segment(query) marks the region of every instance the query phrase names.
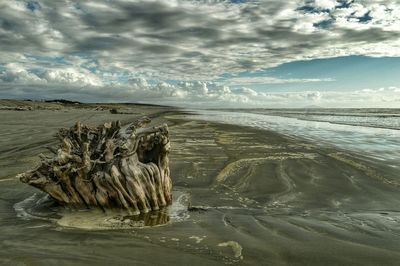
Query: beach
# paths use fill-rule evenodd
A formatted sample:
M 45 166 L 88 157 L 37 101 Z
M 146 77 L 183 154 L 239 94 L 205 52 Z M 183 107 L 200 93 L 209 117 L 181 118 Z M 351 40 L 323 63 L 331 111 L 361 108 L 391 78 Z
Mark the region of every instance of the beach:
M 229 122 L 217 114 L 160 106 L 124 104 L 73 104 L 22 102 L 2 102 L 0 132 L 0 263 L 6 265 L 129 265 L 227 265 L 395 265 L 400 259 L 398 247 L 400 243 L 400 183 L 396 149 L 378 152 L 388 157 L 371 156 L 346 144 L 324 143 L 324 135 L 308 135 L 304 133 L 291 135 L 277 127 L 273 128 L 251 126 L 247 116 L 242 124 L 235 118 Z M 144 115 L 149 116 L 155 124 L 168 123 L 171 138 L 170 167 L 173 185 L 174 205 L 161 214 L 153 214 L 144 222 L 135 223 L 129 220 L 109 220 L 110 216 L 91 210 L 79 210 L 51 205 L 41 192 L 20 182 L 15 176 L 34 167 L 39 160 L 38 153 L 49 153 L 48 148 L 57 145 L 54 135 L 60 127 L 71 127 L 77 121 L 93 125 L 119 119 L 124 124 Z M 118 110 L 115 115 L 109 111 L 114 108 Z M 14 109 L 23 105 L 22 111 Z

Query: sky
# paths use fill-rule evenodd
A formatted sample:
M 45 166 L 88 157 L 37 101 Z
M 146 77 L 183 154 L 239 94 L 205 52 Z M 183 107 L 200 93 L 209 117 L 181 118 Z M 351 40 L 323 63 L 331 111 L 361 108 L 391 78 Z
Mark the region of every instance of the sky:
M 400 108 L 400 0 L 295 0 L 291 1 L 265 0 L 130 0 L 77 1 L 67 0 L 0 0 L 0 98 L 35 99 L 66 99 L 87 102 L 134 102 L 205 108 L 228 107 L 296 108 L 313 106 L 326 107 L 375 107 Z

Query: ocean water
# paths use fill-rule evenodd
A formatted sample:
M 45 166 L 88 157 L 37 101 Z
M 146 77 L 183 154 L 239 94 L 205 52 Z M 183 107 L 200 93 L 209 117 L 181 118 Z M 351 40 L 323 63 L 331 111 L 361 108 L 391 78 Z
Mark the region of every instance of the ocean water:
M 271 109 L 255 109 L 249 110 L 250 112 L 268 115 L 273 115 L 296 118 L 311 121 L 316 121 L 327 122 L 337 124 L 341 124 L 359 126 L 373 127 L 393 129 L 400 129 L 400 109 L 379 109 L 367 108 L 365 109 L 279 109 L 275 110 Z
M 252 110 L 224 111 L 192 110 L 196 114 L 193 118 L 230 124 L 246 126 L 273 131 L 283 134 L 304 139 L 323 146 L 329 145 L 383 161 L 387 164 L 393 167 L 400 167 L 400 110 L 396 109 L 393 110 L 389 109 L 382 110 L 368 109 L 361 113 L 359 109 L 349 110 L 344 109 L 325 111 L 310 111 L 302 109 L 294 110 L 266 110 L 254 109 Z

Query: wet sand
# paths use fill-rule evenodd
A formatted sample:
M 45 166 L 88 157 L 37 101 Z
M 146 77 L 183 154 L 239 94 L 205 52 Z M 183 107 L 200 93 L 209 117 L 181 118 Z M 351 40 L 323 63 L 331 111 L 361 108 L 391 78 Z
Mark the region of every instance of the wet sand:
M 379 161 L 330 147 L 322 147 L 312 142 L 281 135 L 270 131 L 189 119 L 182 110 L 152 106 L 123 106 L 128 114 L 112 114 L 108 111 L 63 106 L 59 109 L 22 111 L 1 110 L 0 145 L 0 263 L 7 265 L 128 265 L 226 265 L 397 265 L 400 258 L 399 246 L 400 242 L 400 181 L 396 169 L 386 166 Z M 55 145 L 54 133 L 61 127 L 71 126 L 77 121 L 93 124 L 118 119 L 125 123 L 144 114 L 154 117 L 154 122 L 166 121 L 170 128 L 172 147 L 170 158 L 171 175 L 174 187 L 174 208 L 147 218 L 149 227 L 118 214 L 99 214 L 92 211 L 60 208 L 45 200 L 40 192 L 16 180 L 15 175 L 34 166 L 40 153 L 46 153 L 46 147 Z M 107 219 L 114 224 L 109 226 L 103 222 Z

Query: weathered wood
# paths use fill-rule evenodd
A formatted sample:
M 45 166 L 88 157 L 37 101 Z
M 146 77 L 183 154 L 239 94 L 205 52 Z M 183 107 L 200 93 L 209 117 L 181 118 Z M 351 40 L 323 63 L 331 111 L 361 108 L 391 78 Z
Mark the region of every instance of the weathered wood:
M 20 180 L 47 193 L 61 204 L 92 207 L 97 206 L 103 208 L 125 208 L 133 214 L 145 213 L 151 210 L 156 210 L 170 204 L 172 200 L 172 184 L 170 176 L 168 156 L 170 145 L 167 125 L 145 128 L 151 121 L 147 118 L 143 118 L 122 127 L 119 121 L 104 124 L 96 127 L 92 127 L 78 123 L 69 129 L 61 129 L 57 135 L 61 142 L 57 150 L 53 150 L 55 156 L 51 158 L 42 155 L 40 165 L 34 169 L 19 175 Z

